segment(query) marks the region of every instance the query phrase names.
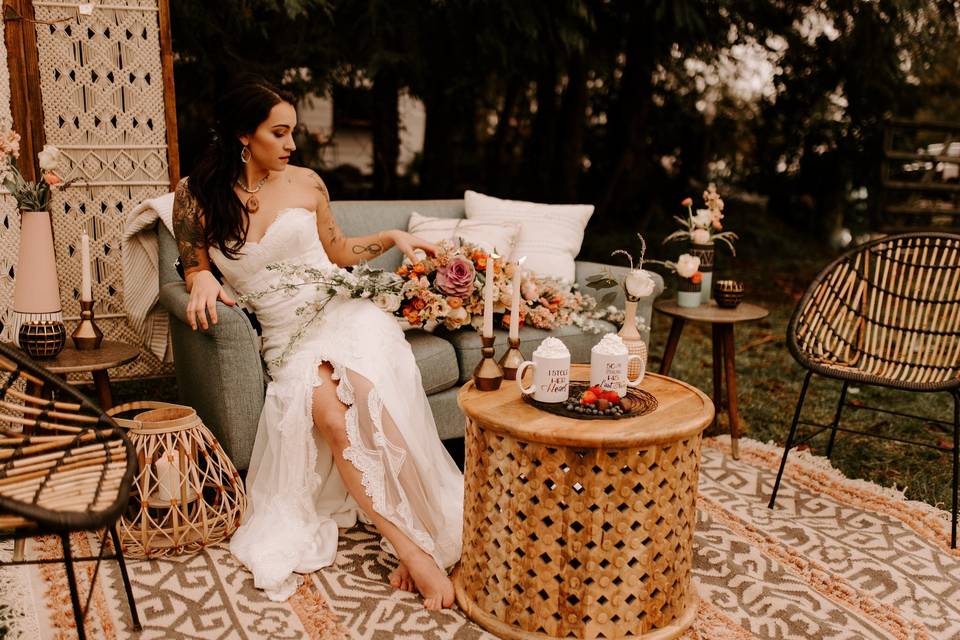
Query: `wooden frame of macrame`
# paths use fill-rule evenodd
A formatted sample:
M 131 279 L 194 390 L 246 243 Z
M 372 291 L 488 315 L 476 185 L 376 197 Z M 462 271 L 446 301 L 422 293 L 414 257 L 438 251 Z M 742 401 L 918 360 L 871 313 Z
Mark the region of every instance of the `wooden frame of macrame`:
M 49 84 L 50 51 L 44 49 L 44 40 L 49 43 L 57 26 L 50 25 L 72 15 L 74 3 L 46 0 L 4 0 L 4 5 L 10 7 L 4 22 L 5 45 L 10 79 L 10 114 L 13 126 L 21 135 L 21 157 L 32 159 L 20 168 L 28 179 L 35 179 L 32 160 L 45 143 L 61 144 L 56 140 L 49 140 L 45 128 L 50 128 L 47 110 L 57 108 L 42 99 L 44 78 Z M 130 152 L 129 162 L 140 170 L 149 162 L 166 162 L 165 180 L 151 182 L 154 193 L 141 196 L 150 198 L 164 188 L 171 190 L 180 177 L 169 0 L 118 0 L 113 4 L 97 4 L 94 11 L 115 12 L 111 15 L 157 15 L 157 30 L 149 39 L 159 44 L 159 74 L 156 74 L 156 57 L 150 71 L 162 78 L 163 124 L 165 131 L 162 144 L 139 145 L 140 154 L 155 154 L 153 159 L 136 158 L 137 151 Z M 76 269 L 73 247 L 68 238 L 73 236 L 79 223 L 112 229 L 110 247 L 103 250 L 94 269 L 95 289 L 94 297 L 97 301 L 96 285 L 101 284 L 101 293 L 107 282 L 98 280 L 99 267 L 110 274 L 111 295 L 118 291 L 122 297 L 122 280 L 118 280 L 119 251 L 108 259 L 105 252 L 120 248 L 116 232 L 122 213 L 112 212 L 110 220 L 97 219 L 107 200 L 117 201 L 117 197 L 104 190 L 96 193 L 81 186 L 73 186 L 58 203 L 55 195 L 54 206 L 76 209 L 78 205 L 95 209 L 98 213 L 87 212 L 64 223 L 69 225 L 58 244 L 58 261 L 68 274 L 61 273 L 61 297 L 69 330 L 72 317 L 78 315 L 78 306 L 73 294 L 74 284 L 70 269 Z M 133 342 L 138 338 L 126 322 L 117 297 L 110 301 L 113 311 L 98 323 L 115 339 Z M 117 377 L 134 377 L 146 375 L 170 375 L 173 365 L 161 363 L 144 349 L 144 358 L 119 370 Z M 74 147 L 71 168 L 83 172 L 84 154 L 108 169 L 115 169 L 99 150 L 85 152 Z M 7 223 L 4 242 L 17 246 L 16 224 L 9 224 L 16 216 L 5 212 Z M 0 301 L 8 290 L 12 293 L 13 272 L 0 274 Z M 118 174 L 114 182 L 118 191 L 127 189 Z M 134 22 L 139 26 L 154 24 L 149 17 Z M 86 59 L 80 70 L 87 71 L 95 65 Z M 127 153 L 122 144 L 112 148 L 119 154 Z M 85 18 L 78 17 L 71 25 L 83 26 Z M 0 104 L 0 121 L 6 120 L 4 106 Z M 92 139 L 97 137 L 97 131 L 84 132 L 81 128 L 80 133 L 88 133 Z M 108 148 L 99 143 L 89 149 Z M 106 47 L 101 47 L 100 55 L 106 55 Z M 131 203 L 128 198 L 122 203 L 128 207 Z M 129 148 L 139 149 L 135 142 Z M 132 83 L 126 89 L 136 89 Z M 115 21 L 122 27 L 122 19 Z

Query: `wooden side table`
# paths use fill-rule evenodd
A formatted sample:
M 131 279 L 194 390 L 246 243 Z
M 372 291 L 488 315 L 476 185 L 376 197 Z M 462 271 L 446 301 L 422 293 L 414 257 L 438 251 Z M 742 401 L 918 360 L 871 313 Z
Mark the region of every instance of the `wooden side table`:
M 457 602 L 471 619 L 501 638 L 616 638 L 625 636 L 662 639 L 679 637 L 695 620 L 699 599 L 691 580 L 701 433 L 713 418 L 713 406 L 708 397 L 690 385 L 662 376 L 648 373 L 640 388 L 656 396 L 659 408 L 644 416 L 617 420 L 579 420 L 546 413 L 526 403 L 512 382 L 493 392 L 478 392 L 471 382 L 462 387 L 458 400 L 467 417 L 463 553 L 454 577 Z M 570 376 L 576 380 L 589 380 L 588 365 L 573 365 Z
M 131 362 L 139 357 L 140 351 L 138 347 L 126 343 L 104 340 L 98 350 L 76 350 L 69 338 L 66 346 L 55 358 L 39 361 L 42 366 L 53 373 L 65 376 L 65 374 L 91 372 L 101 409 L 107 410 L 113 407 L 113 402 L 108 370 Z
M 687 321 L 706 322 L 712 324 L 713 380 L 713 399 L 716 415 L 720 414 L 724 407 L 722 395 L 722 379 L 726 377 L 727 392 L 726 403 L 730 426 L 732 455 L 734 459 L 739 459 L 739 449 L 740 423 L 736 393 L 734 323 L 760 320 L 768 315 L 768 310 L 755 304 L 742 303 L 732 310 L 718 307 L 714 300 L 695 308 L 678 307 L 675 300 L 657 300 L 653 306 L 657 311 L 673 318 L 659 373 L 668 376 L 684 325 Z

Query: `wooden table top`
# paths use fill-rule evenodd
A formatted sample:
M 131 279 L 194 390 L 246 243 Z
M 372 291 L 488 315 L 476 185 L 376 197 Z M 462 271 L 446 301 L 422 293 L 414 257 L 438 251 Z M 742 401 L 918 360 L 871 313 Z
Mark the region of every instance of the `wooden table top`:
M 140 351 L 138 347 L 122 342 L 103 340 L 99 349 L 91 350 L 77 350 L 68 336 L 66 347 L 54 358 L 35 361 L 41 366 L 52 373 L 59 374 L 100 371 L 127 364 L 139 357 Z
M 541 411 L 523 400 L 516 381 L 505 380 L 498 391 L 482 392 L 475 389 L 472 380 L 463 385 L 458 395 L 458 403 L 468 417 L 482 424 L 483 428 L 515 437 L 522 440 L 569 447 L 616 449 L 672 442 L 699 433 L 714 419 L 714 403 L 700 390 L 684 382 L 657 374 L 647 373 L 639 388 L 654 395 L 658 402 L 658 409 L 640 417 L 611 420 L 577 420 Z M 589 380 L 590 366 L 583 364 L 576 364 L 571 366 L 571 380 L 580 381 Z
M 682 318 L 686 320 L 722 324 L 729 324 L 759 320 L 766 317 L 770 312 L 766 309 L 754 304 L 743 302 L 733 309 L 720 308 L 712 298 L 709 303 L 693 308 L 679 307 L 674 298 L 666 300 L 657 300 L 654 305 L 654 309 L 668 316 Z

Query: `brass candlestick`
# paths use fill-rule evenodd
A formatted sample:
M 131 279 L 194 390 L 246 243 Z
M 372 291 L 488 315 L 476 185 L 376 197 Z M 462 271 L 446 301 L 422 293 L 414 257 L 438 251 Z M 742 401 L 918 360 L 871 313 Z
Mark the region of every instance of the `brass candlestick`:
M 81 314 L 81 318 L 80 322 L 75 330 L 71 335 L 72 340 L 77 350 L 93 350 L 99 348 L 103 339 L 103 333 L 97 326 L 94 321 L 93 301 L 88 301 L 80 300 Z
M 475 386 L 479 391 L 493 391 L 500 388 L 503 378 L 503 371 L 494 358 L 494 337 L 481 336 L 482 350 L 482 358 L 475 369 L 473 375 Z
M 503 372 L 504 379 L 509 380 L 516 380 L 517 370 L 524 360 L 523 356 L 519 349 L 520 342 L 519 338 L 509 338 L 509 348 L 499 362 L 499 364 Z

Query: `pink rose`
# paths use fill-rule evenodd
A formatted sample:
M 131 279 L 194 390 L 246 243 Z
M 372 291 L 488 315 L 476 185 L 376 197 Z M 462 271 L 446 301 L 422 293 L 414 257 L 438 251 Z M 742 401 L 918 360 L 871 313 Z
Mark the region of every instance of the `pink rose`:
M 438 290 L 448 295 L 466 297 L 473 291 L 475 275 L 474 267 L 471 261 L 459 256 L 453 258 L 445 265 L 437 269 L 435 284 Z

